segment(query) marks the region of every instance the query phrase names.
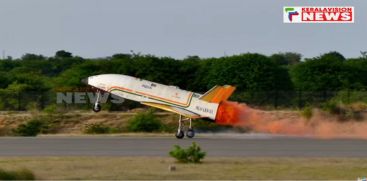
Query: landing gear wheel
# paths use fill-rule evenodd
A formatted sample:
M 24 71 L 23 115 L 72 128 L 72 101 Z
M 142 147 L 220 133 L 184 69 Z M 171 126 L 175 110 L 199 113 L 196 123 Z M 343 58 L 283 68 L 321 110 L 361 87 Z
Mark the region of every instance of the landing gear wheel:
M 95 104 L 93 107 L 93 111 L 96 112 L 97 112 L 101 111 L 101 107 L 100 104 Z
M 177 139 L 182 139 L 184 136 L 184 132 L 181 130 L 177 132 L 175 136 L 176 136 Z
M 101 91 L 97 90 L 97 97 L 95 103 L 93 107 L 93 111 L 96 112 L 102 111 L 101 110 L 101 108 L 99 100 L 100 98 L 100 92 Z
M 189 138 L 193 138 L 195 135 L 195 131 L 194 130 L 190 128 L 191 129 L 188 129 L 187 133 L 186 131 L 186 136 Z

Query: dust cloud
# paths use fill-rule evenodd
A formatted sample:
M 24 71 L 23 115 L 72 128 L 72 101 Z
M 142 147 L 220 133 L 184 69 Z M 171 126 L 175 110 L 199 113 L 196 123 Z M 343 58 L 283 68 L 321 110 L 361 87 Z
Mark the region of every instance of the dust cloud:
M 251 108 L 245 104 L 228 101 L 224 101 L 219 106 L 216 119 L 216 123 L 222 125 L 229 125 L 246 128 L 256 132 L 287 135 L 302 136 L 310 136 L 320 138 L 360 138 L 367 139 L 367 122 L 363 121 L 347 121 L 343 122 L 337 121 L 335 117 L 318 112 L 314 113 L 313 117 L 308 120 L 300 115 L 298 111 L 264 111 Z

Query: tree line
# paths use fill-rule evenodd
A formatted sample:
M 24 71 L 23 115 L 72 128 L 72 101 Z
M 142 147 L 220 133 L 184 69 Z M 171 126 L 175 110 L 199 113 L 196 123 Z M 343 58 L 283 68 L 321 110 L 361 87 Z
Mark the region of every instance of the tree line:
M 367 82 L 367 59 L 366 52 L 361 52 L 361 56 L 356 58 L 346 58 L 338 52 L 329 52 L 316 57 L 302 59 L 301 54 L 292 52 L 278 53 L 268 56 L 256 53 L 251 53 L 215 58 L 201 58 L 197 56 L 189 56 L 183 59 L 176 59 L 169 57 L 159 57 L 152 55 L 132 54 L 116 54 L 109 57 L 89 59 L 83 58 L 61 49 L 51 57 L 33 54 L 26 54 L 18 59 L 7 58 L 0 60 L 0 110 L 16 110 L 43 109 L 56 104 L 56 91 L 75 91 L 85 87 L 80 80 L 91 75 L 107 73 L 113 73 L 129 75 L 168 85 L 175 85 L 183 89 L 201 93 L 205 92 L 214 86 L 228 84 L 236 86 L 237 90 L 231 98 L 234 101 L 244 102 L 253 106 L 277 108 L 293 108 L 302 107 L 307 105 L 320 106 L 331 99 L 340 98 L 341 101 L 350 102 L 360 101 L 367 102 L 366 96 Z M 109 110 L 121 110 L 139 106 L 128 102 L 123 105 L 110 105 Z M 89 106 L 63 105 L 65 107 L 78 108 L 85 108 Z

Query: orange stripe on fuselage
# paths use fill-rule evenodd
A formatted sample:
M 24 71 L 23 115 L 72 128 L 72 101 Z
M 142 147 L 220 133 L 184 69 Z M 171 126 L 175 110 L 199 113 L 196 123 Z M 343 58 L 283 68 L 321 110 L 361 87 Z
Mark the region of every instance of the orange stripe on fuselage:
M 139 94 L 152 97 L 153 98 L 158 99 L 180 105 L 187 106 L 189 103 L 191 96 L 192 98 L 193 93 L 191 91 L 188 98 L 186 102 L 187 103 L 183 103 L 168 99 L 156 96 L 142 92 L 138 91 L 134 91 L 130 89 L 122 87 L 117 86 L 113 86 L 108 89 L 108 91 L 109 93 L 111 89 L 119 89 L 132 93 Z

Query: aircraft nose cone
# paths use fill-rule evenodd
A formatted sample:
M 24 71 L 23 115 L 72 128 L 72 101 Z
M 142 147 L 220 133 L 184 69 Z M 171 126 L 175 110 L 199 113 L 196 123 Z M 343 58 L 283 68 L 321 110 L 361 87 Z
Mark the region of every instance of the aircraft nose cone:
M 88 85 L 88 78 L 85 78 L 81 80 L 81 82 L 87 85 Z

